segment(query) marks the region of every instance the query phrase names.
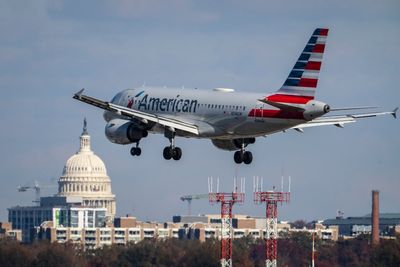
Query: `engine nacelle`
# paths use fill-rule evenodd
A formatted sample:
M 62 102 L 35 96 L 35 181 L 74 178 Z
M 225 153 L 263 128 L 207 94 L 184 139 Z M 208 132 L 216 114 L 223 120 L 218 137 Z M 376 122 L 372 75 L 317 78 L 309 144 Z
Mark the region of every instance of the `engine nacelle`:
M 305 107 L 305 111 L 303 113 L 304 118 L 307 120 L 312 120 L 325 114 L 329 112 L 330 110 L 330 106 L 327 104 L 319 101 L 313 100 L 312 100 L 308 102 Z
M 108 139 L 112 142 L 118 144 L 128 144 L 136 142 L 142 138 L 147 136 L 148 133 L 146 129 L 137 124 L 133 122 L 121 119 L 114 119 L 109 121 L 106 125 L 105 130 L 105 134 Z
M 248 144 L 252 144 L 255 143 L 255 139 L 253 136 L 252 138 L 234 139 L 212 139 L 212 141 L 213 145 L 220 149 L 224 150 L 233 151 L 237 150 L 242 148 L 242 145 L 243 143 L 245 148 Z

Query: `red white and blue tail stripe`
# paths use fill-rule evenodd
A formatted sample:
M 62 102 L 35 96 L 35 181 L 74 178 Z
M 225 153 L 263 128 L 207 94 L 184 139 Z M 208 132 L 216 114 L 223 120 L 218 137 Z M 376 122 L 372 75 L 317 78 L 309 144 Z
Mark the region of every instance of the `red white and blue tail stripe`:
M 325 49 L 325 45 L 328 33 L 328 29 L 318 28 L 313 33 L 307 44 L 282 87 L 273 95 L 267 97 L 267 100 L 277 102 L 292 103 L 305 104 L 310 100 L 314 99 L 316 89 L 322 61 L 323 54 Z

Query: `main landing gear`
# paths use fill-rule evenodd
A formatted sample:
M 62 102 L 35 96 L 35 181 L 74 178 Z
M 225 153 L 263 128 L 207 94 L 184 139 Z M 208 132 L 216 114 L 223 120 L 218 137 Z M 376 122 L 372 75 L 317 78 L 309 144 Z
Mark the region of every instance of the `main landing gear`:
M 253 158 L 252 153 L 249 151 L 245 151 L 245 147 L 249 144 L 251 144 L 255 143 L 255 138 L 246 138 L 242 139 L 235 139 L 234 142 L 235 146 L 241 149 L 234 153 L 234 159 L 235 163 L 239 164 L 243 163 L 248 165 L 249 164 L 252 162 Z
M 136 143 L 136 146 L 131 148 L 130 153 L 133 156 L 140 156 L 141 154 L 141 148 L 139 146 L 139 139 Z
M 169 139 L 170 143 L 170 146 L 165 147 L 163 151 L 163 155 L 164 159 L 169 160 L 172 158 L 172 159 L 176 160 L 180 160 L 182 156 L 182 152 L 181 148 L 175 146 L 175 131 L 172 129 L 165 129 L 165 131 L 164 136 Z
M 253 158 L 252 153 L 249 151 L 245 151 L 239 150 L 234 153 L 234 159 L 235 163 L 240 164 L 242 163 L 249 164 L 252 162 Z
M 168 146 L 166 147 L 165 147 L 163 151 L 163 155 L 164 159 L 169 160 L 172 158 L 175 160 L 180 160 L 181 156 L 182 156 L 182 152 L 181 148 L 178 147 Z

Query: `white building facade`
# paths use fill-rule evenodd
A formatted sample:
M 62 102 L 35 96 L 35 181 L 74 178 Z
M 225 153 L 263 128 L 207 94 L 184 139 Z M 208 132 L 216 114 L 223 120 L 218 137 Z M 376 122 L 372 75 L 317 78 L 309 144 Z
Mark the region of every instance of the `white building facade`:
M 77 153 L 68 159 L 63 169 L 62 175 L 58 182 L 58 192 L 57 196 L 64 197 L 82 197 L 82 206 L 86 207 L 105 208 L 107 209 L 106 217 L 108 222 L 112 222 L 116 213 L 116 207 L 115 196 L 112 192 L 111 187 L 111 181 L 109 177 L 104 163 L 91 149 L 90 140 L 90 136 L 87 131 L 86 118 L 84 124 L 83 131 L 80 137 L 80 148 Z

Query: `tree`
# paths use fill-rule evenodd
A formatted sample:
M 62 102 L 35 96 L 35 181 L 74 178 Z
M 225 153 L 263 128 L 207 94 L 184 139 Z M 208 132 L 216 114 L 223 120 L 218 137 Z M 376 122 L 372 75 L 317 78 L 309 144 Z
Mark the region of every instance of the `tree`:
M 1 239 L 0 244 L 0 266 L 8 267 L 15 266 L 19 267 L 32 266 L 36 267 L 55 266 L 80 266 L 99 267 L 116 266 L 127 267 L 131 266 L 150 267 L 168 267 L 172 266 L 189 267 L 205 266 L 214 267 L 220 266 L 220 241 L 216 239 L 211 239 L 204 242 L 197 240 L 181 240 L 177 239 L 157 240 L 144 240 L 136 244 L 132 242 L 125 246 L 112 245 L 92 250 L 84 251 L 82 247 L 67 243 L 62 244 L 42 242 L 26 245 L 7 239 Z M 336 242 L 316 238 L 316 266 L 323 267 L 361 266 L 365 267 L 392 266 L 400 266 L 400 236 L 393 240 L 381 240 L 380 246 L 372 246 L 367 236 L 347 240 L 342 239 Z M 311 235 L 306 232 L 290 232 L 278 238 L 278 266 L 309 266 L 311 262 Z M 259 266 L 265 266 L 265 245 L 264 240 L 246 237 L 233 240 L 233 264 L 238 267 Z
M 70 244 L 59 244 L 55 243 L 51 244 L 47 243 L 47 244 L 43 243 L 41 247 L 40 245 L 37 252 L 36 259 L 33 261 L 32 266 L 37 267 L 45 267 L 60 266 L 60 265 L 68 267 L 69 266 L 74 267 L 85 266 L 85 260 L 79 257 L 74 247 Z
M 22 246 L 19 242 L 5 238 L 5 239 L 0 240 L 0 266 L 7 267 L 19 267 L 30 266 L 34 259 L 34 253 L 31 252 L 27 246 Z

